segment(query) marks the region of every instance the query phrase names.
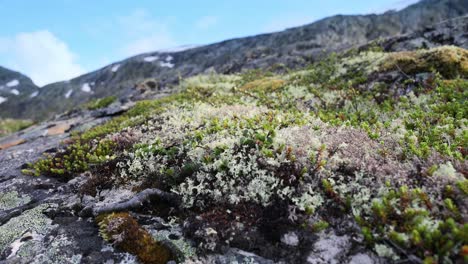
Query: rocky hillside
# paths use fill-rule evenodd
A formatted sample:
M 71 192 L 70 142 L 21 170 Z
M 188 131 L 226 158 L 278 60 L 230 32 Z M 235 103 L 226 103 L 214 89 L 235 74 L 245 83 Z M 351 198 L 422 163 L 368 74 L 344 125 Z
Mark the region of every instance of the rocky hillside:
M 443 46 L 420 50 L 390 52 L 375 43 L 335 55 L 325 57 L 305 67 L 285 73 L 257 70 L 234 74 L 209 73 L 183 79 L 170 95 L 156 99 L 137 101 L 96 101 L 81 109 L 67 113 L 52 121 L 37 125 L 0 140 L 0 205 L 0 261 L 10 263 L 363 263 L 465 263 L 468 258 L 468 213 L 467 146 L 468 50 L 455 46 Z M 396 47 L 417 43 L 412 41 L 422 36 L 430 38 L 430 34 L 415 33 L 380 43 Z M 178 62 L 163 57 L 164 63 Z
M 277 70 L 302 67 L 317 59 L 324 51 L 341 50 L 366 43 L 371 40 L 417 31 L 424 31 L 429 26 L 450 18 L 461 16 L 468 13 L 468 2 L 464 0 L 424 0 L 397 12 L 389 12 L 379 15 L 334 16 L 300 27 L 289 29 L 281 32 L 231 40 L 178 52 L 157 52 L 139 55 L 107 66 L 101 69 L 68 81 L 51 84 L 41 88 L 37 97 L 35 91 L 25 92 L 23 97 L 12 96 L 8 102 L 0 104 L 0 117 L 27 118 L 43 120 L 55 113 L 70 109 L 93 98 L 105 97 L 111 95 L 116 95 L 124 101 L 131 96 L 138 97 L 142 90 L 158 93 L 162 91 L 172 92 L 172 87 L 178 83 L 180 79 L 206 72 L 213 71 L 220 73 L 233 73 L 252 68 L 276 68 Z M 466 23 L 464 28 L 458 28 L 452 31 L 436 31 L 428 39 L 429 46 L 445 44 L 449 38 L 453 38 L 452 34 L 462 33 L 462 41 L 466 40 Z M 412 43 L 414 49 L 426 45 L 424 37 Z
M 10 116 L 16 117 L 21 116 L 28 116 L 28 102 L 39 94 L 39 87 L 36 86 L 31 79 L 20 73 L 1 67 L 0 68 L 0 106 L 4 109 L 13 109 L 18 113 Z M 0 117 L 6 117 L 9 115 L 0 114 Z

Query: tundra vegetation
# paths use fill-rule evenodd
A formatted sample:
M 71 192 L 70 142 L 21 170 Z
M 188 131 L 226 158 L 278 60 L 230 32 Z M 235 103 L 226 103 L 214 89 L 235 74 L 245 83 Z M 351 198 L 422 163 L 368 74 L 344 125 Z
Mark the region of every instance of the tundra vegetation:
M 29 120 L 15 119 L 6 118 L 8 119 L 0 119 L 0 137 L 4 136 L 9 134 L 26 128 L 32 125 L 34 121 Z
M 108 212 L 95 215 L 102 237 L 120 249 L 134 254 L 143 262 L 165 263 L 169 259 L 184 260 L 184 254 L 169 252 L 132 217 L 132 212 L 144 210 L 160 217 L 184 222 L 184 234 L 197 243 L 198 253 L 218 251 L 224 246 L 245 247 L 249 234 L 260 232 L 271 245 L 279 242 L 281 236 L 274 233 L 293 229 L 305 233 L 318 233 L 350 223 L 346 230 L 362 238 L 362 244 L 384 258 L 392 260 L 412 258 L 425 263 L 468 262 L 467 181 L 468 115 L 468 51 L 450 46 L 426 50 L 387 53 L 374 49 L 332 55 L 301 70 L 289 71 L 283 74 L 254 70 L 235 75 L 206 74 L 182 80 L 175 94 L 159 99 L 140 101 L 126 113 L 90 130 L 75 135 L 57 153 L 49 154 L 23 171 L 32 175 L 45 175 L 67 180 L 83 173 L 88 178 L 79 191 L 84 195 L 96 195 L 100 190 L 125 188 L 137 193 L 150 189 L 164 194 L 148 201 L 143 208 L 130 207 L 126 212 Z M 89 105 L 92 110 L 110 104 L 113 100 L 104 99 Z

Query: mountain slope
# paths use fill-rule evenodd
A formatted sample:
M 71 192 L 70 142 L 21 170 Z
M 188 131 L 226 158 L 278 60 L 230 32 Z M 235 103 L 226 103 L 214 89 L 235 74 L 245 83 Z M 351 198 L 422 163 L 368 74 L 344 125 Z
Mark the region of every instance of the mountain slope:
M 9 117 L 29 116 L 29 111 L 28 109 L 29 105 L 29 101 L 33 98 L 38 95 L 39 89 L 33 82 L 30 78 L 18 72 L 10 70 L 0 66 L 0 109 L 1 109 L 11 109 Z M 0 110 L 0 118 L 3 117 L 2 111 Z
M 380 15 L 358 15 L 348 16 L 340 15 L 326 18 L 311 24 L 279 32 L 231 40 L 178 52 L 156 52 L 139 55 L 105 67 L 66 82 L 60 82 L 48 85 L 42 88 L 38 96 L 27 101 L 28 106 L 21 104 L 0 105 L 0 116 L 5 117 L 44 119 L 94 98 L 115 95 L 124 98 L 131 96 L 139 96 L 139 91 L 133 89 L 141 82 L 149 78 L 153 79 L 151 85 L 142 86 L 154 94 L 164 90 L 171 91 L 170 86 L 175 84 L 182 78 L 213 70 L 219 73 L 232 73 L 254 68 L 271 68 L 279 65 L 294 68 L 306 65 L 325 51 L 341 50 L 357 45 L 362 45 L 371 40 L 422 30 L 428 26 L 441 21 L 463 15 L 468 13 L 468 0 L 424 0 L 397 12 L 390 11 Z

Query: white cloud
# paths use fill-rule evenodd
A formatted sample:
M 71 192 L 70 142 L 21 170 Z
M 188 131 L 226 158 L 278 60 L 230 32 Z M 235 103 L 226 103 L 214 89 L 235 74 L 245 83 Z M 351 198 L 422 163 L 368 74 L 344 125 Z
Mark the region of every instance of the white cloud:
M 12 37 L 6 37 L 0 38 L 0 56 L 6 60 L 5 66 L 25 74 L 31 78 L 37 84 L 41 86 L 53 82 L 69 79 L 77 76 L 85 72 L 83 68 L 76 62 L 76 56 L 71 51 L 65 42 L 59 39 L 50 32 L 46 30 L 32 32 L 20 33 Z
M 154 51 L 168 48 L 176 46 L 178 44 L 170 33 L 168 29 L 167 21 L 159 20 L 152 17 L 149 12 L 144 9 L 137 9 L 128 15 L 118 18 L 118 25 L 126 36 L 125 45 L 121 48 L 121 52 L 126 56 L 136 55 L 136 54 Z
M 306 15 L 290 14 L 286 14 L 266 24 L 263 29 L 264 32 L 273 32 L 280 31 L 285 29 L 294 27 L 301 26 L 314 22 L 316 20 L 314 17 Z
M 199 29 L 204 30 L 208 29 L 214 26 L 218 23 L 218 17 L 214 16 L 206 16 L 202 17 L 198 20 L 195 23 L 195 27 Z

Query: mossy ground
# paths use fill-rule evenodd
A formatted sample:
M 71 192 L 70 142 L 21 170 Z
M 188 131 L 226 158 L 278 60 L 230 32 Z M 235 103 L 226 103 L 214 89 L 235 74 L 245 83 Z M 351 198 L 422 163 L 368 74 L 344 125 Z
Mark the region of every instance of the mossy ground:
M 115 101 L 118 99 L 114 96 L 108 96 L 108 97 L 96 99 L 84 104 L 84 108 L 91 110 L 94 110 L 106 107 L 110 105 Z
M 4 136 L 9 134 L 26 128 L 32 125 L 33 121 L 28 120 L 14 119 L 0 119 L 0 137 Z
M 128 185 L 137 190 L 152 187 L 177 193 L 183 200 L 183 211 L 174 212 L 172 216 L 187 218 L 199 216 L 187 233 L 205 250 L 217 250 L 221 244 L 233 244 L 251 230 L 268 226 L 267 230 L 278 228 L 270 223 L 281 223 L 315 232 L 333 227 L 338 218 L 355 219 L 368 246 L 383 257 L 402 258 L 411 253 L 427 263 L 439 263 L 449 260 L 467 260 L 466 248 L 468 244 L 466 216 L 467 183 L 468 111 L 467 51 L 454 47 L 444 47 L 431 50 L 393 53 L 370 51 L 330 57 L 305 69 L 280 75 L 256 70 L 238 75 L 206 75 L 189 78 L 180 84 L 179 92 L 162 99 L 138 102 L 134 108 L 103 125 L 77 135 L 60 151 L 32 165 L 33 173 L 68 178 L 90 169 L 92 173 L 87 189 L 109 188 L 113 185 Z

